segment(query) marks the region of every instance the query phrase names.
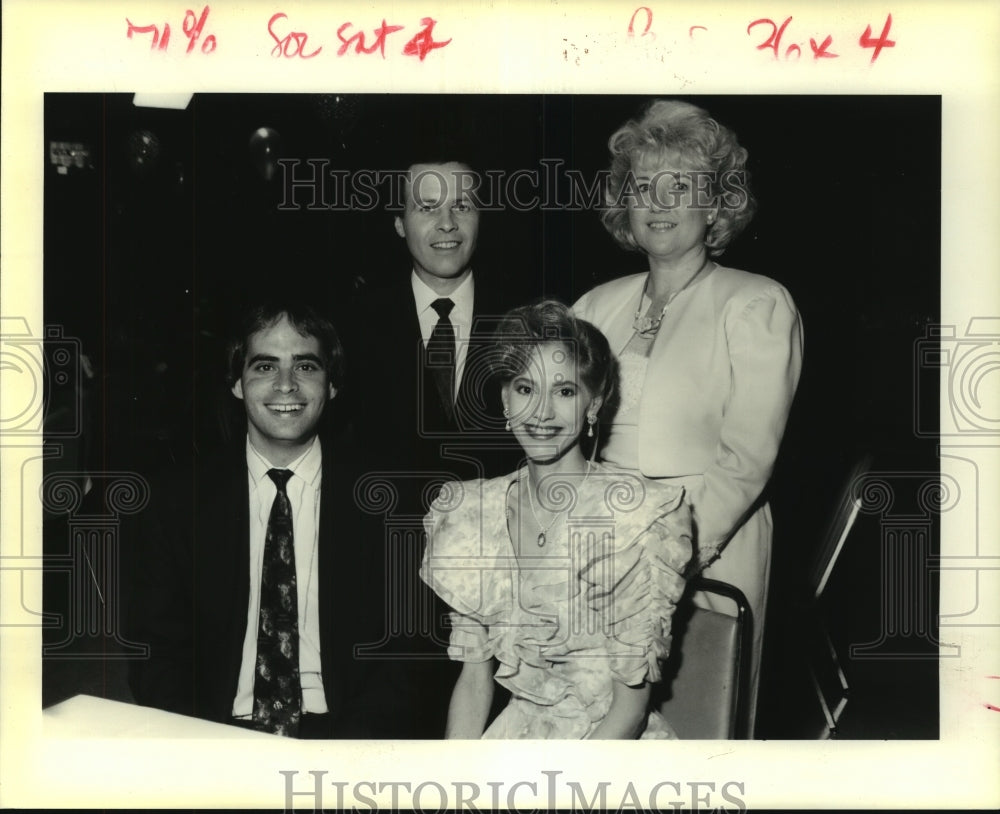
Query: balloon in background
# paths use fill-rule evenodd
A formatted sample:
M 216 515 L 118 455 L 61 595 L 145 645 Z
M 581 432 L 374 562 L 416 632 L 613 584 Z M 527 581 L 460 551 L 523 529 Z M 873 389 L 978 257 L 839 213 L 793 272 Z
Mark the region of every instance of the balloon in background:
M 281 156 L 281 137 L 277 131 L 269 127 L 260 127 L 250 137 L 248 148 L 250 160 L 256 170 L 265 181 L 269 182 L 275 177 L 278 171 L 278 160 Z
M 159 137 L 154 133 L 148 130 L 140 129 L 131 132 L 128 139 L 129 159 L 129 164 L 133 172 L 140 176 L 148 176 L 157 168 L 162 151 L 162 147 Z

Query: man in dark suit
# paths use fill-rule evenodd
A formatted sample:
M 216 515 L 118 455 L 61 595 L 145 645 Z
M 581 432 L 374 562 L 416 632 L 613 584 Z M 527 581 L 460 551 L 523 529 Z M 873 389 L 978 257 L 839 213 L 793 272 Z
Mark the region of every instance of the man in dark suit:
M 393 734 L 394 704 L 401 700 L 377 662 L 356 658 L 356 647 L 376 640 L 383 625 L 379 619 L 383 598 L 372 590 L 374 568 L 353 500 L 354 476 L 343 457 L 319 442 L 319 426 L 341 383 L 343 367 L 341 344 L 331 324 L 306 306 L 259 307 L 247 313 L 241 334 L 231 345 L 229 386 L 243 407 L 248 431 L 237 449 L 153 488 L 153 504 L 145 525 L 130 617 L 131 638 L 150 645 L 149 659 L 133 663 L 129 681 L 138 703 L 271 733 L 305 738 L 372 737 Z
M 500 286 L 472 269 L 479 234 L 480 214 L 475 205 L 476 174 L 463 162 L 416 163 L 409 168 L 403 212 L 394 217 L 395 233 L 405 241 L 410 261 L 409 273 L 401 273 L 387 286 L 368 291 L 355 302 L 349 358 L 355 402 L 354 422 L 369 464 L 384 464 L 399 472 L 445 474 L 465 478 L 496 475 L 511 462 L 510 446 L 504 443 L 504 420 L 500 411 L 499 392 L 492 379 L 489 363 L 491 335 L 498 320 L 511 305 Z
M 447 631 L 442 624 L 448 610 L 417 576 L 423 545 L 422 518 L 441 483 L 447 480 L 495 476 L 515 469 L 520 454 L 507 435 L 498 391 L 489 366 L 493 328 L 509 305 L 498 286 L 472 270 L 481 216 L 475 204 L 476 175 L 468 165 L 454 160 L 411 164 L 408 174 L 403 212 L 394 216 L 395 233 L 405 241 L 411 266 L 389 285 L 366 292 L 353 305 L 348 350 L 353 426 L 366 473 L 357 494 L 391 495 L 391 500 L 369 511 L 381 510 L 385 520 L 386 580 L 391 587 L 387 630 L 380 650 L 384 654 L 396 653 L 409 660 L 410 679 L 423 701 L 413 737 L 442 738 L 448 702 L 458 672 L 446 657 Z

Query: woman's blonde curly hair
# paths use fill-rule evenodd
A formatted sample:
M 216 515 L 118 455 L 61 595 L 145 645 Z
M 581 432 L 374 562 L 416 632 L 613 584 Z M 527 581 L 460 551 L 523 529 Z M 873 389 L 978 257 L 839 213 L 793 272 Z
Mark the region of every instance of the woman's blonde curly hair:
M 717 217 L 707 230 L 705 242 L 711 256 L 719 256 L 751 220 L 756 209 L 756 202 L 749 188 L 746 166 L 748 152 L 738 143 L 735 133 L 719 123 L 704 110 L 690 103 L 674 100 L 655 100 L 646 108 L 641 118 L 628 121 L 610 137 L 608 144 L 611 155 L 611 163 L 601 220 L 607 230 L 620 245 L 629 250 L 640 250 L 631 231 L 623 194 L 636 162 L 646 155 L 676 154 L 686 167 L 708 172 L 711 180 L 709 190 L 717 210 Z

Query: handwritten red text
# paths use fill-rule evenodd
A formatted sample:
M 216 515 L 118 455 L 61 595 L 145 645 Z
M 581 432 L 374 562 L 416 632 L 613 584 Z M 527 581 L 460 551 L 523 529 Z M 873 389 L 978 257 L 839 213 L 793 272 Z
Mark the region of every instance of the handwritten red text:
M 361 31 L 355 33 L 349 37 L 345 37 L 344 33 L 354 25 L 350 22 L 345 23 L 337 30 L 337 35 L 342 44 L 337 52 L 338 56 L 343 56 L 353 43 L 355 47 L 355 53 L 364 54 L 371 54 L 378 50 L 384 60 L 385 56 L 385 46 L 387 35 L 403 29 L 401 25 L 388 25 L 383 17 L 381 26 L 373 31 L 373 41 L 371 46 L 366 47 L 365 40 L 365 33 Z
M 386 58 L 388 45 L 399 40 L 398 32 L 404 32 L 407 27 L 400 24 L 390 24 L 383 18 L 380 24 L 370 29 L 358 27 L 351 21 L 344 22 L 335 31 L 339 43 L 336 52 L 337 57 L 378 54 L 382 59 Z M 274 44 L 270 56 L 277 58 L 298 58 L 310 59 L 321 53 L 323 46 L 319 45 L 310 50 L 310 34 L 305 31 L 291 31 L 286 33 L 288 15 L 282 12 L 273 14 L 268 23 L 268 32 Z M 425 16 L 420 22 L 420 27 L 403 45 L 399 53 L 405 56 L 417 56 L 422 62 L 431 51 L 447 46 L 452 40 L 434 40 L 434 27 L 437 21 Z
M 322 45 L 310 53 L 305 53 L 308 40 L 308 33 L 293 31 L 281 37 L 275 32 L 275 22 L 288 18 L 286 14 L 280 12 L 273 15 L 268 22 L 268 32 L 275 44 L 271 51 L 271 57 L 299 58 L 308 59 L 315 57 L 322 51 Z
M 870 62 L 874 64 L 885 49 L 895 47 L 896 42 L 890 38 L 892 15 L 887 13 L 880 35 L 873 36 L 871 23 L 867 25 L 858 37 L 859 26 L 849 33 L 832 31 L 812 32 L 812 36 L 803 36 L 789 27 L 793 22 L 793 16 L 785 17 L 780 23 L 771 18 L 763 17 L 751 21 L 746 28 L 746 35 L 756 38 L 754 46 L 757 51 L 770 51 L 774 60 L 799 61 L 805 52 L 811 54 L 814 61 L 838 59 L 842 56 L 842 46 L 857 37 L 857 45 L 864 49 L 872 49 Z M 628 20 L 626 32 L 630 40 L 651 42 L 656 39 L 657 33 L 654 29 L 654 9 L 648 6 L 638 6 L 632 13 Z M 698 41 L 710 36 L 708 27 L 687 21 L 681 21 L 689 40 Z M 796 23 L 798 29 L 802 23 Z
M 794 18 L 790 15 L 779 25 L 771 18 L 761 18 L 750 23 L 747 28 L 748 36 L 756 26 L 770 27 L 770 32 L 764 41 L 756 45 L 757 50 L 771 50 L 774 58 L 799 59 L 802 53 L 801 44 L 792 42 L 782 49 L 782 41 L 786 30 Z M 877 38 L 873 38 L 870 23 L 857 41 L 860 47 L 874 49 L 870 61 L 874 63 L 883 49 L 895 46 L 895 42 L 889 39 L 889 33 L 893 19 L 889 13 L 884 24 L 881 35 Z M 837 58 L 841 55 L 830 50 L 833 43 L 833 34 L 827 34 L 819 45 L 815 37 L 808 38 L 813 60 Z
M 200 52 L 204 54 L 212 53 L 216 49 L 217 41 L 215 35 L 209 34 L 202 39 L 205 24 L 210 12 L 210 7 L 206 5 L 198 15 L 194 10 L 187 9 L 181 27 L 184 34 L 187 38 L 187 45 L 185 53 L 189 54 L 193 52 L 197 43 L 201 40 Z M 151 34 L 150 50 L 166 51 L 169 45 L 171 30 L 169 22 L 164 23 L 162 29 L 155 24 L 143 25 L 136 25 L 126 16 L 127 30 L 126 35 L 128 39 L 133 39 L 136 34 L 144 35 Z

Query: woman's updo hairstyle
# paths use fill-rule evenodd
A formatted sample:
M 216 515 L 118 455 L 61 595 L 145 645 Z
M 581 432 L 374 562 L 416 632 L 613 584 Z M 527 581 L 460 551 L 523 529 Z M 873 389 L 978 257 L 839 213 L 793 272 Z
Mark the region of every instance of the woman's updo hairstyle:
M 580 378 L 592 396 L 604 398 L 599 416 L 613 415 L 616 404 L 618 377 L 618 366 L 605 335 L 592 324 L 575 316 L 570 308 L 557 300 L 545 300 L 516 308 L 505 315 L 495 331 L 491 363 L 494 374 L 502 385 L 508 384 L 527 369 L 531 355 L 541 345 L 552 342 L 564 344 L 569 354 L 576 362 Z

